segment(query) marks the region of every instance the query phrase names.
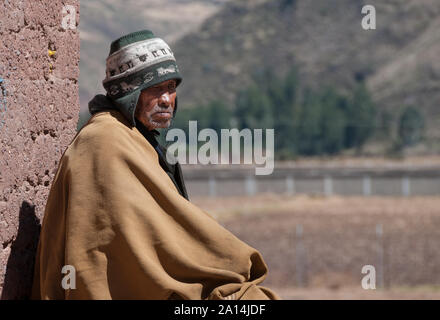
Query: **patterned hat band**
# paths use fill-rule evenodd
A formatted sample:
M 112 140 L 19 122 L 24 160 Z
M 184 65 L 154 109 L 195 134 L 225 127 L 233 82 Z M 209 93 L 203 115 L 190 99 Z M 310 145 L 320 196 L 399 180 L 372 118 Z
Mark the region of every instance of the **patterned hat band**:
M 104 87 L 111 98 L 117 99 L 137 89 L 143 89 L 167 80 L 173 79 L 177 80 L 177 85 L 181 82 L 181 78 L 178 67 L 174 61 L 165 61 L 160 63 L 138 71 L 135 73 L 122 78 L 103 83 Z
M 103 85 L 110 97 L 116 99 L 130 93 L 139 88 L 143 89 L 164 81 L 171 79 L 176 79 L 180 83 L 182 79 L 179 72 L 174 55 L 169 46 L 161 38 L 153 38 L 146 40 L 135 42 L 125 46 L 113 53 L 107 58 L 106 69 L 106 77 L 103 81 Z

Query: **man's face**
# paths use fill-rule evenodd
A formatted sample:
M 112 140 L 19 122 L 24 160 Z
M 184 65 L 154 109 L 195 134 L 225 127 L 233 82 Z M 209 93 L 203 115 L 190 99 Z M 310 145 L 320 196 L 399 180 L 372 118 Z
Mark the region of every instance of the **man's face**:
M 160 83 L 152 87 L 150 87 L 142 91 L 139 97 L 135 113 L 135 117 L 149 130 L 160 128 L 166 128 L 170 126 L 175 106 L 176 94 L 176 80 L 169 80 Z

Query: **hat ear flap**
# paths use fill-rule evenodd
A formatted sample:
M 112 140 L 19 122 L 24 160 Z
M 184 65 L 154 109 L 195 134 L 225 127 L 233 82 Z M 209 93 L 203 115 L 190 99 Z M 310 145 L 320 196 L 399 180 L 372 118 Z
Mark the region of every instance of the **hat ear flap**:
M 173 119 L 175 117 L 177 110 L 178 103 L 178 99 L 176 95 L 175 102 L 175 104 L 173 114 Z

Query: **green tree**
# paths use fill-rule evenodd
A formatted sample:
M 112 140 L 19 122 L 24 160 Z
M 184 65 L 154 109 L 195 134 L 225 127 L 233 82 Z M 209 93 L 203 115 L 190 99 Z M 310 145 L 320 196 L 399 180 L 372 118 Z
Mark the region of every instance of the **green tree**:
M 316 155 L 322 153 L 322 131 L 321 120 L 322 106 L 319 97 L 310 90 L 306 90 L 301 108 L 299 124 L 297 128 L 297 138 L 295 142 L 297 153 L 304 155 Z
M 340 152 L 344 147 L 346 124 L 346 116 L 344 112 L 344 108 L 346 104 L 346 99 L 331 88 L 327 88 L 317 92 L 315 92 L 310 89 L 305 90 L 304 98 L 300 106 L 300 110 L 296 110 L 300 120 L 295 127 L 296 133 L 297 131 L 295 142 L 297 146 L 297 151 L 299 154 L 310 155 L 333 154 Z
M 265 92 L 254 85 L 243 91 L 238 94 L 236 102 L 235 115 L 238 122 L 238 128 L 249 128 L 251 129 L 260 128 L 264 129 L 269 128 L 273 128 L 274 122 L 271 102 Z
M 407 146 L 411 146 L 417 144 L 422 139 L 424 131 L 425 125 L 425 121 L 423 116 L 420 111 L 413 107 L 409 106 L 403 111 L 400 117 L 398 130 L 399 136 L 401 142 L 403 147 Z
M 347 122 L 347 118 L 344 110 L 347 103 L 346 98 L 336 93 L 336 91 L 331 88 L 326 88 L 320 96 L 321 108 L 322 141 L 322 149 L 325 154 L 335 154 L 344 149 L 345 133 Z
M 355 89 L 349 101 L 344 108 L 347 119 L 347 124 L 345 136 L 345 147 L 350 148 L 355 147 L 359 149 L 364 145 L 367 140 L 373 133 L 375 129 L 376 109 L 369 93 L 364 83 L 360 83 Z
M 282 156 L 292 156 L 296 150 L 293 142 L 293 138 L 295 134 L 294 125 L 295 110 L 297 106 L 298 79 L 296 69 L 292 69 L 284 79 L 273 79 L 268 83 L 267 94 L 271 102 L 274 122 L 275 136 L 276 134 L 275 146 L 277 153 Z
M 378 133 L 380 138 L 385 139 L 389 138 L 391 135 L 391 131 L 393 122 L 393 118 L 392 114 L 388 111 L 383 109 L 380 113 L 379 118 Z
M 221 101 L 212 101 L 205 107 L 207 120 L 209 119 L 208 123 L 208 127 L 216 130 L 219 135 L 222 128 L 223 129 L 229 128 L 230 126 L 233 115 L 232 111 Z
M 376 110 L 366 86 L 362 83 L 355 88 L 351 95 L 347 97 L 340 94 L 332 87 L 314 90 L 310 88 L 301 86 L 296 68 L 292 68 L 283 79 L 278 77 L 269 70 L 262 69 L 253 75 L 254 85 L 237 94 L 235 113 L 240 128 L 275 128 L 275 145 L 277 158 L 284 158 L 293 156 L 297 154 L 306 155 L 335 154 L 346 148 L 355 147 L 359 150 L 375 131 Z

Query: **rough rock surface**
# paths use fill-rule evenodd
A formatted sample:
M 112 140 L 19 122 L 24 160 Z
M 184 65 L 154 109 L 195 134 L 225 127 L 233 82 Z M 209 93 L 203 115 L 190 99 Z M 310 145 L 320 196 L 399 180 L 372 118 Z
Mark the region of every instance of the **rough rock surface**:
M 58 1 L 48 0 L 5 0 L 0 2 L 0 75 L 3 87 L 6 91 L 6 106 L 2 103 L 5 93 L 0 89 L 0 279 L 0 292 L 2 299 L 27 299 L 31 285 L 34 260 L 40 226 L 50 186 L 56 171 L 60 157 L 76 133 L 79 107 L 78 88 L 80 44 L 78 27 L 79 23 L 79 0 Z M 70 12 L 62 10 L 66 6 L 75 6 L 76 14 L 72 24 L 63 24 Z

